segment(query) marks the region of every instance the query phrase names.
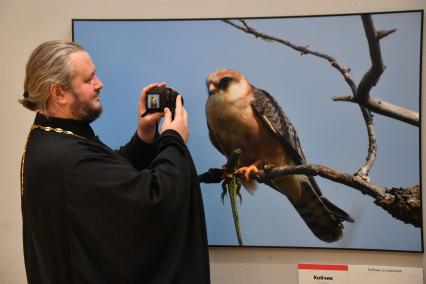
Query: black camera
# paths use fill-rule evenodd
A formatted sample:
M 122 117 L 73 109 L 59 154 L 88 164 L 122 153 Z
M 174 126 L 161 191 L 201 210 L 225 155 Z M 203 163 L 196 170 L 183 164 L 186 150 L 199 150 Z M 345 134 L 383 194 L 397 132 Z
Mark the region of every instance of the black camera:
M 146 111 L 143 115 L 150 113 L 159 112 L 163 112 L 165 107 L 169 108 L 174 115 L 176 104 L 176 100 L 179 93 L 171 88 L 167 87 L 154 87 L 147 93 L 146 100 Z M 182 103 L 183 105 L 183 98 Z

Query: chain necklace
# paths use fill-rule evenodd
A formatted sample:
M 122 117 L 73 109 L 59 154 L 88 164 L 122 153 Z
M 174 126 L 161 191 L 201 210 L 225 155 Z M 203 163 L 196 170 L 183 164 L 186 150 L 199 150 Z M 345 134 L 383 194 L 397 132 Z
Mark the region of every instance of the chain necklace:
M 33 129 L 39 129 L 46 132 L 49 132 L 54 131 L 52 132 L 78 137 L 84 139 L 88 139 L 84 137 L 73 133 L 74 132 L 64 130 L 60 128 L 54 128 L 47 126 L 43 126 L 35 124 L 33 124 L 28 135 L 25 143 L 24 152 L 22 156 L 21 165 L 21 171 L 20 175 L 21 185 L 21 196 L 23 196 L 24 192 L 24 165 L 27 147 L 29 137 Z

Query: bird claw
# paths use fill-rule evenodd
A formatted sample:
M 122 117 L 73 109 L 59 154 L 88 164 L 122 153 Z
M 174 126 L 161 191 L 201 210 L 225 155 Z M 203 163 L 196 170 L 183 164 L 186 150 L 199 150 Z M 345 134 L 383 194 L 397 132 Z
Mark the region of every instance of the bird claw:
M 238 170 L 239 173 L 243 175 L 244 179 L 248 181 L 250 178 L 251 172 L 254 172 L 257 176 L 258 172 L 258 169 L 256 165 L 252 164 L 252 165 L 246 167 L 242 167 L 239 169 Z

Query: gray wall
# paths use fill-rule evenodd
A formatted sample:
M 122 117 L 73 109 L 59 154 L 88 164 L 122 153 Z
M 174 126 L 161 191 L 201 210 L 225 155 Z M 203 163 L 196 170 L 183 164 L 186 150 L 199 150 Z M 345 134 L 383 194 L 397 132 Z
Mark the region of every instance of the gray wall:
M 22 225 L 20 209 L 19 176 L 20 159 L 28 130 L 34 115 L 16 103 L 21 94 L 26 60 L 34 47 L 45 40 L 56 39 L 71 39 L 71 18 L 173 18 L 259 16 L 275 16 L 324 14 L 425 9 L 426 1 L 416 0 L 347 1 L 329 0 L 325 1 L 309 0 L 298 1 L 282 0 L 257 1 L 253 0 L 236 0 L 231 2 L 227 0 L 204 1 L 196 0 L 163 0 L 159 1 L 135 0 L 125 0 L 121 1 L 101 0 L 86 1 L 78 0 L 71 1 L 53 0 L 36 1 L 22 0 L 0 0 L 0 94 L 5 99 L 1 113 L 2 159 L 0 174 L 2 183 L 0 194 L 0 283 L 25 283 L 25 272 L 23 264 L 21 230 Z M 423 254 L 383 252 L 310 249 L 226 248 L 211 248 L 210 252 L 213 283 L 297 283 L 297 262 L 387 265 L 424 267 L 425 259 Z

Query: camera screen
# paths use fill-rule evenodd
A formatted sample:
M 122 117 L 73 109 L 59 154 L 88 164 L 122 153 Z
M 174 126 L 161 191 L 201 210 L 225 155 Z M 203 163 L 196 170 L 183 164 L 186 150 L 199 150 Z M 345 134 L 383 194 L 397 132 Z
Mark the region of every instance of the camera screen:
M 160 95 L 158 94 L 148 94 L 147 99 L 147 109 L 159 109 L 160 107 Z

